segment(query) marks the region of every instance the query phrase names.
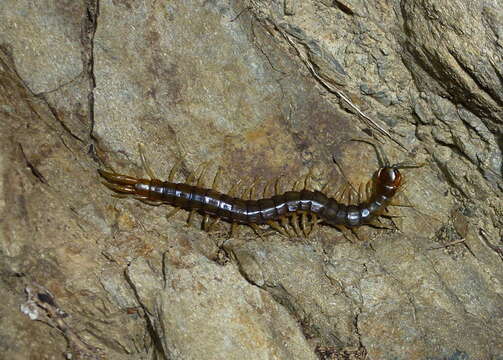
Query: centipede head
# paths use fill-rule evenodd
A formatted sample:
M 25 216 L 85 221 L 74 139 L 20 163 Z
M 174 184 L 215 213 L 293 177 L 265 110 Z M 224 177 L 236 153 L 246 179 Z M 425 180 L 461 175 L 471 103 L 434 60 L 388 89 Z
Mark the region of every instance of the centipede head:
M 353 141 L 359 141 L 367 143 L 371 145 L 375 148 L 377 155 L 380 167 L 375 174 L 374 179 L 374 187 L 377 192 L 390 198 L 394 196 L 399 191 L 400 187 L 404 184 L 403 177 L 398 169 L 409 168 L 416 168 L 424 166 L 424 164 L 412 164 L 403 162 L 391 165 L 381 146 L 378 144 L 366 139 L 361 139 L 350 139 Z
M 398 169 L 395 165 L 380 167 L 376 173 L 374 181 L 374 185 L 379 193 L 389 197 L 393 197 L 400 188 L 402 184 L 402 176 Z

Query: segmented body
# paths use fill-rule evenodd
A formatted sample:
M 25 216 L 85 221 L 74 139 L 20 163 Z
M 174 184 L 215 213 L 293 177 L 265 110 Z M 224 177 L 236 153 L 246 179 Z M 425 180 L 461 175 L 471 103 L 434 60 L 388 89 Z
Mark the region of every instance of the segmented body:
M 366 198 L 357 205 L 345 204 L 318 191 L 305 190 L 297 191 L 290 191 L 267 198 L 255 200 L 247 200 L 227 195 L 211 189 L 184 183 L 166 182 L 156 179 L 141 179 L 99 170 L 100 174 L 107 180 L 106 185 L 116 192 L 135 195 L 138 199 L 157 204 L 166 204 L 222 219 L 231 223 L 248 224 L 273 224 L 293 214 L 301 214 L 315 217 L 332 226 L 354 227 L 369 223 L 377 216 L 381 214 L 385 206 L 387 206 L 401 185 L 401 176 L 397 168 L 392 166 L 385 166 L 380 168 L 371 182 L 369 182 L 365 196 L 360 193 L 358 198 Z

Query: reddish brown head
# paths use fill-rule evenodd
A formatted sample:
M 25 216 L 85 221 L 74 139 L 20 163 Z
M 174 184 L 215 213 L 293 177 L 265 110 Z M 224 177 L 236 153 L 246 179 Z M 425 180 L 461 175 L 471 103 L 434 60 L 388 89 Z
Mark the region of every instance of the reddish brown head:
M 402 176 L 397 168 L 393 166 L 384 166 L 377 171 L 375 179 L 375 183 L 376 191 L 380 194 L 384 195 L 388 197 L 393 197 L 399 189 L 402 184 Z

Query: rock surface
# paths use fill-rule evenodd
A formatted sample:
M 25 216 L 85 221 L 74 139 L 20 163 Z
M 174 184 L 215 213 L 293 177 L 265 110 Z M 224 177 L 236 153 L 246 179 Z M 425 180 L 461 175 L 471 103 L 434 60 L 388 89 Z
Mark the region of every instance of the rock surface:
M 0 351 L 8 359 L 245 359 L 503 359 L 503 185 L 502 176 L 503 88 L 503 21 L 500 2 L 450 0 L 445 2 L 408 0 L 399 2 L 321 1 L 111 1 L 40 1 L 5 1 L 0 4 L 0 290 L 5 305 L 0 308 Z M 100 182 L 96 169 L 105 168 L 144 177 L 137 144 L 144 143 L 153 169 L 163 179 L 177 161 L 181 165 L 177 180 L 182 181 L 203 162 L 211 163 L 206 185 L 219 165 L 224 169 L 217 188 L 226 192 L 240 179 L 243 187 L 258 179 L 260 192 L 266 182 L 280 176 L 284 189 L 311 171 L 313 187 L 330 180 L 332 191 L 345 182 L 365 183 L 378 166 L 374 150 L 367 144 L 348 140 L 370 136 L 380 141 L 392 162 L 427 162 L 423 168 L 404 170 L 408 185 L 400 200 L 415 207 L 399 207 L 398 231 L 365 227 L 357 230 L 360 241 L 350 241 L 336 229 L 321 225 L 309 239 L 286 239 L 276 234 L 262 239 L 245 227 L 228 239 L 226 224 L 218 224 L 210 234 L 198 229 L 201 217 L 195 215 L 189 228 L 183 211 L 167 219 L 168 206 L 153 207 L 131 199 L 115 199 Z

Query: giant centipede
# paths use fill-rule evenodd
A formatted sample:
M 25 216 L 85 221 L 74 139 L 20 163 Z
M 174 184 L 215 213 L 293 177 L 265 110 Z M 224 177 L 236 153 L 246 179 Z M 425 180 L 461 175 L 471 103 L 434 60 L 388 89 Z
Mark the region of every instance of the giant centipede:
M 152 205 L 168 204 L 175 207 L 175 212 L 181 209 L 190 211 L 189 220 L 194 211 L 204 215 L 204 225 L 210 217 L 223 220 L 234 225 L 241 224 L 249 225 L 258 233 L 260 225 L 268 225 L 283 235 L 291 236 L 288 226 L 292 226 L 298 236 L 302 231 L 307 237 L 317 223 L 323 223 L 343 230 L 369 224 L 374 224 L 374 220 L 384 213 L 387 206 L 392 205 L 392 200 L 404 184 L 403 177 L 398 169 L 420 167 L 420 165 L 401 163 L 391 165 L 378 145 L 366 140 L 354 139 L 366 142 L 374 146 L 378 155 L 380 166 L 364 188 L 360 187 L 357 194 L 358 204 L 342 203 L 345 191 L 339 192 L 339 197 L 330 197 L 321 191 L 304 189 L 297 191 L 276 192 L 274 196 L 254 200 L 241 198 L 215 190 L 216 176 L 211 189 L 202 186 L 202 174 L 196 182 L 196 175 L 192 174 L 186 182 L 180 183 L 174 181 L 176 166 L 171 170 L 167 181 L 158 180 L 148 164 L 143 150 L 140 145 L 140 156 L 145 170 L 149 178 L 137 178 L 100 169 L 99 174 L 106 180 L 104 184 L 113 191 L 124 196 L 130 195 L 137 199 Z

